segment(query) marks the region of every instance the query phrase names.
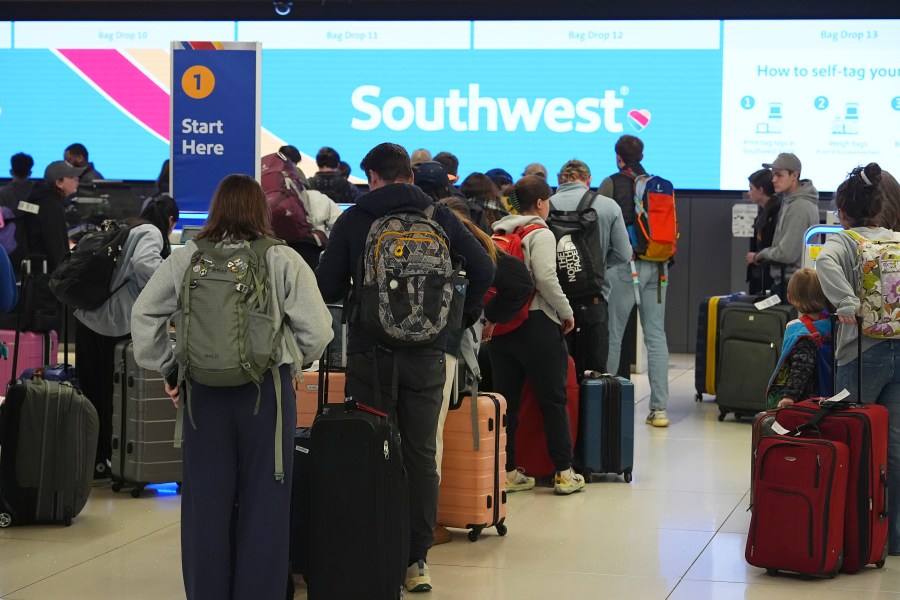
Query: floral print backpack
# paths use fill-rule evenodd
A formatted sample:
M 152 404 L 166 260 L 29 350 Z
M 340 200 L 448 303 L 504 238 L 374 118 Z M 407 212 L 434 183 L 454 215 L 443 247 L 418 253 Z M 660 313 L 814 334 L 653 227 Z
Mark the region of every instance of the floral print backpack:
M 863 333 L 869 337 L 880 338 L 889 338 L 900 337 L 900 235 L 891 240 L 870 241 L 851 229 L 844 232 L 857 243 L 858 249 L 860 278 L 857 293 L 860 300 L 860 312 L 863 317 Z

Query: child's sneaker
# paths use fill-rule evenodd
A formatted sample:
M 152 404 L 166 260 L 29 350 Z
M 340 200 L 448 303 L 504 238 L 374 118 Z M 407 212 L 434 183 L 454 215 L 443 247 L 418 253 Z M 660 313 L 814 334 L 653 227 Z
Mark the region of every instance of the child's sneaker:
M 669 420 L 667 417 L 665 410 L 652 410 L 649 414 L 646 420 L 646 423 L 655 427 L 667 427 L 669 424 Z
M 584 477 L 574 472 L 572 468 L 562 471 L 558 471 L 555 476 L 554 483 L 554 490 L 556 494 L 565 495 L 580 491 L 585 487 L 585 482 Z
M 506 491 L 510 493 L 529 490 L 534 488 L 536 483 L 535 478 L 531 477 L 525 475 L 521 468 L 514 471 L 508 471 L 506 474 Z
M 406 590 L 410 592 L 424 592 L 432 590 L 431 579 L 427 565 L 424 560 L 420 560 L 408 567 L 406 575 L 405 584 Z

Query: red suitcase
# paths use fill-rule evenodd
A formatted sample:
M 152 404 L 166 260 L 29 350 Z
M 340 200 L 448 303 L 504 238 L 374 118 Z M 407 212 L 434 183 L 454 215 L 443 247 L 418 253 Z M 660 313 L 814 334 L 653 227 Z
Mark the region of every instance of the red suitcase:
M 527 474 L 534 477 L 547 477 L 555 474 L 555 468 L 547 449 L 542 413 L 535 397 L 530 381 L 526 381 L 522 393 L 515 444 L 517 466 Z M 574 360 L 569 355 L 568 360 L 567 393 L 567 408 L 573 449 L 577 440 L 579 413 L 579 397 L 580 389 L 576 377 Z
M 19 376 L 23 370 L 36 368 L 58 362 L 58 341 L 56 331 L 42 332 L 20 332 L 17 369 L 18 373 L 13 373 L 13 359 L 15 348 L 15 338 L 16 332 L 12 330 L 0 330 L 0 342 L 8 347 L 8 358 L 0 358 L 0 396 L 5 389 L 8 383 L 13 379 Z
M 847 444 L 850 449 L 850 463 L 845 523 L 843 572 L 854 573 L 870 563 L 879 567 L 883 567 L 888 548 L 887 478 L 888 412 L 886 408 L 877 404 L 854 405 L 841 404 L 824 411 L 821 421 L 814 425 L 809 423 L 819 416 L 820 406 L 817 400 L 807 400 L 780 410 L 777 414 L 777 431 L 800 429 L 803 438 L 822 438 Z
M 827 440 L 771 436 L 761 440 L 756 456 L 756 475 L 753 483 L 755 499 L 745 554 L 748 563 L 766 569 L 771 575 L 782 569 L 804 575 L 835 577 L 841 569 L 845 507 L 850 457 L 850 451 L 845 443 Z

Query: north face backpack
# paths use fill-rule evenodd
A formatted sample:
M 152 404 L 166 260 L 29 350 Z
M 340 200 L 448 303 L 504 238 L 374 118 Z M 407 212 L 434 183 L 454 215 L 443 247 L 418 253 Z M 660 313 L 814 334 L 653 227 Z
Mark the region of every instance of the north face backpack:
M 678 233 L 674 189 L 672 183 L 661 177 L 650 175 L 638 175 L 634 181 L 634 194 L 635 214 L 634 223 L 628 228 L 633 247 L 638 258 L 649 261 L 664 262 L 675 256 Z
M 63 304 L 77 309 L 90 310 L 98 308 L 120 289 L 110 290 L 111 283 L 131 227 L 114 221 L 105 221 L 102 226 L 102 230 L 84 235 L 78 242 L 73 250 L 56 268 L 51 275 L 49 285 L 51 291 Z
M 845 230 L 844 233 L 857 244 L 859 280 L 857 295 L 860 301 L 860 313 L 863 318 L 863 334 L 874 338 L 891 338 L 900 337 L 900 234 L 889 240 L 870 241 L 853 230 Z
M 434 204 L 422 211 L 406 207 L 379 217 L 371 225 L 360 262 L 354 316 L 374 338 L 390 346 L 416 346 L 430 344 L 447 328 L 461 327 L 463 303 L 467 282 L 452 262 L 448 239 L 442 227 L 433 220 Z
M 495 245 L 502 251 L 524 262 L 524 252 L 522 248 L 523 239 L 530 233 L 536 230 L 546 228 L 543 224 L 533 223 L 524 227 L 520 227 L 511 232 L 497 232 L 493 234 L 492 239 Z M 523 305 L 512 319 L 505 323 L 495 323 L 492 335 L 495 336 L 507 334 L 519 328 L 528 318 L 531 305 L 537 291 L 532 291 L 528 301 Z M 485 296 L 484 305 L 497 294 L 497 287 L 491 286 Z
M 566 296 L 571 299 L 601 295 L 605 272 L 605 258 L 600 239 L 597 212 L 591 207 L 598 193 L 588 190 L 584 195 L 574 211 L 551 210 L 547 224 L 557 240 L 557 273 L 560 284 Z
M 283 458 L 281 454 L 281 393 L 280 376 L 276 359 L 284 339 L 297 366 L 302 364 L 294 338 L 284 323 L 274 321 L 268 312 L 271 303 L 265 254 L 271 247 L 283 244 L 281 240 L 264 237 L 250 242 L 211 242 L 203 239 L 194 241 L 197 247 L 183 276 L 179 300 L 179 310 L 175 315 L 176 338 L 175 352 L 184 382 L 194 381 L 211 387 L 227 387 L 253 383 L 259 386 L 268 370 L 273 373 L 278 407 L 276 429 L 276 479 L 283 479 Z M 176 441 L 181 440 L 180 415 L 176 425 Z M 187 407 L 190 416 L 192 407 L 188 398 Z
M 275 235 L 289 244 L 307 243 L 323 247 L 328 239 L 323 232 L 316 231 L 311 225 L 309 217 L 309 201 L 302 181 L 294 164 L 281 153 L 265 155 L 261 160 L 261 185 L 272 213 L 272 225 Z

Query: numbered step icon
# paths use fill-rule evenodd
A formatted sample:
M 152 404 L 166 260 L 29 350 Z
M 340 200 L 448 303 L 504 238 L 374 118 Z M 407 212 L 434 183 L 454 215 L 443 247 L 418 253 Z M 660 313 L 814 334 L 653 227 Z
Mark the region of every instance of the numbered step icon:
M 827 109 L 829 105 L 829 101 L 827 97 L 823 96 L 817 96 L 814 101 L 814 107 L 818 110 L 823 110 Z
M 194 99 L 203 99 L 207 97 L 214 91 L 216 82 L 213 72 L 207 67 L 200 65 L 195 65 L 188 68 L 184 73 L 181 80 L 181 86 L 186 95 Z
M 741 98 L 741 108 L 748 110 L 754 108 L 755 104 L 755 99 L 751 96 L 748 95 Z

